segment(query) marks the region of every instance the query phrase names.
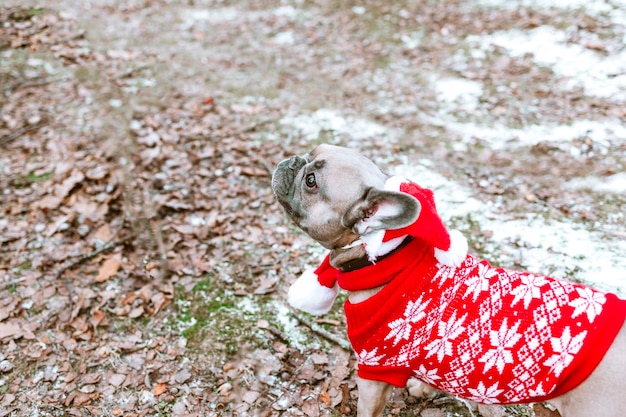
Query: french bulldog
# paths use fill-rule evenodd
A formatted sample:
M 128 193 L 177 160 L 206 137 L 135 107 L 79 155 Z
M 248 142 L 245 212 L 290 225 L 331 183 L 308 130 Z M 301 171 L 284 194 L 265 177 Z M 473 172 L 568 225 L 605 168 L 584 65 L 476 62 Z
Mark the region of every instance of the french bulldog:
M 467 253 L 467 243 L 460 231 L 448 231 L 437 214 L 433 192 L 403 178 L 388 176 L 370 160 L 355 150 L 324 144 L 303 157 L 295 156 L 279 163 L 272 177 L 272 187 L 278 201 L 295 224 L 330 252 L 317 269 L 306 271 L 289 289 L 288 300 L 292 306 L 314 314 L 322 314 L 329 311 L 340 287 L 349 292 L 344 308 L 349 339 L 357 357 L 359 398 L 357 407 L 358 417 L 382 416 L 393 386 L 404 387 L 409 380 L 420 380 L 426 393 L 431 387 L 468 400 L 488 404 L 549 402 L 565 417 L 616 417 L 626 415 L 626 301 L 610 293 L 604 293 L 579 284 L 540 275 L 497 268 Z

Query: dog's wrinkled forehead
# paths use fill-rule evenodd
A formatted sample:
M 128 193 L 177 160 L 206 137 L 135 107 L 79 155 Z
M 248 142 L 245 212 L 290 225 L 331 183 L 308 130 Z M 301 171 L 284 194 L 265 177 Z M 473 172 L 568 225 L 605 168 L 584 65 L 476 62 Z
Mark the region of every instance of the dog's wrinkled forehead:
M 313 162 L 314 167 L 319 170 L 333 171 L 334 175 L 339 181 L 346 180 L 350 177 L 355 176 L 354 181 L 358 180 L 361 185 L 373 186 L 383 188 L 385 176 L 378 167 L 369 159 L 355 150 L 327 144 L 323 144 L 316 147 L 308 156 L 309 160 Z

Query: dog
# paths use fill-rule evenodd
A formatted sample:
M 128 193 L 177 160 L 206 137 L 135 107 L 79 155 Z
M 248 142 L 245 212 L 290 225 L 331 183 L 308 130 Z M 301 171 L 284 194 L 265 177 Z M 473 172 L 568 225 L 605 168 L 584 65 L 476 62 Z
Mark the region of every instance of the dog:
M 349 339 L 357 357 L 359 397 L 357 411 L 359 417 L 381 416 L 394 386 L 404 387 L 409 379 L 416 378 L 426 385 L 464 399 L 489 404 L 549 402 L 565 417 L 616 417 L 626 415 L 626 302 L 613 294 L 601 292 L 579 284 L 540 275 L 497 268 L 467 253 L 468 243 L 459 231 L 448 231 L 437 213 L 433 192 L 403 178 L 388 176 L 366 157 L 351 149 L 324 144 L 303 157 L 295 156 L 279 163 L 272 177 L 272 190 L 291 221 L 330 252 L 318 268 L 305 271 L 288 290 L 288 301 L 294 307 L 315 314 L 323 314 L 330 309 L 340 288 L 349 292 L 344 308 Z

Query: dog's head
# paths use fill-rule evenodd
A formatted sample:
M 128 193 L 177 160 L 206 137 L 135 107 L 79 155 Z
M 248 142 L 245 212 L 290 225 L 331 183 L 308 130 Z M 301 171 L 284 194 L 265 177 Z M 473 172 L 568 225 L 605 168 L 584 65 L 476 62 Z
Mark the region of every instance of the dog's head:
M 344 247 L 362 236 L 382 229 L 389 230 L 402 228 L 414 223 L 420 212 L 420 203 L 416 198 L 404 193 L 385 190 L 385 183 L 388 178 L 372 161 L 354 150 L 325 144 L 317 147 L 309 154 L 301 157 L 295 156 L 279 163 L 272 177 L 272 188 L 278 200 L 294 223 L 325 247 L 332 250 Z

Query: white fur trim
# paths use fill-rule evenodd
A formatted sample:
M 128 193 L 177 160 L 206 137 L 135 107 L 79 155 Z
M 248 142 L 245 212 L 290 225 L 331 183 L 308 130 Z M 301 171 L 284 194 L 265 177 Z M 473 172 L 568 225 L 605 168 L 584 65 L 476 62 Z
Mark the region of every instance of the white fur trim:
M 361 238 L 365 245 L 365 249 L 370 262 L 374 262 L 376 258 L 387 254 L 394 250 L 403 242 L 407 235 L 404 235 L 385 242 L 382 241 L 386 230 L 380 230 L 369 235 L 363 236 Z
M 361 240 L 363 243 L 369 259 L 371 260 L 376 258 L 379 249 L 382 244 L 382 240 L 385 234 L 385 230 L 377 230 L 377 231 L 361 236 Z
M 400 185 L 403 183 L 409 182 L 406 178 L 398 176 L 393 176 L 389 178 L 388 178 L 385 183 L 385 190 L 392 191 L 400 191 Z
M 446 251 L 436 248 L 434 251 L 435 258 L 441 263 L 448 266 L 456 267 L 460 266 L 467 256 L 468 250 L 468 244 L 466 238 L 457 230 L 452 230 L 449 232 L 450 242 L 450 248 Z
M 314 273 L 314 269 L 306 269 L 303 273 L 291 286 L 288 292 L 287 297 L 288 303 L 293 307 L 311 314 L 318 315 L 327 313 L 331 308 L 335 299 L 338 296 L 339 288 L 337 284 L 332 288 L 325 287 L 319 283 L 318 276 Z
M 354 241 L 353 242 L 343 246 L 339 249 L 345 250 L 350 249 L 354 247 L 362 245 L 364 243 L 359 239 L 358 239 Z

